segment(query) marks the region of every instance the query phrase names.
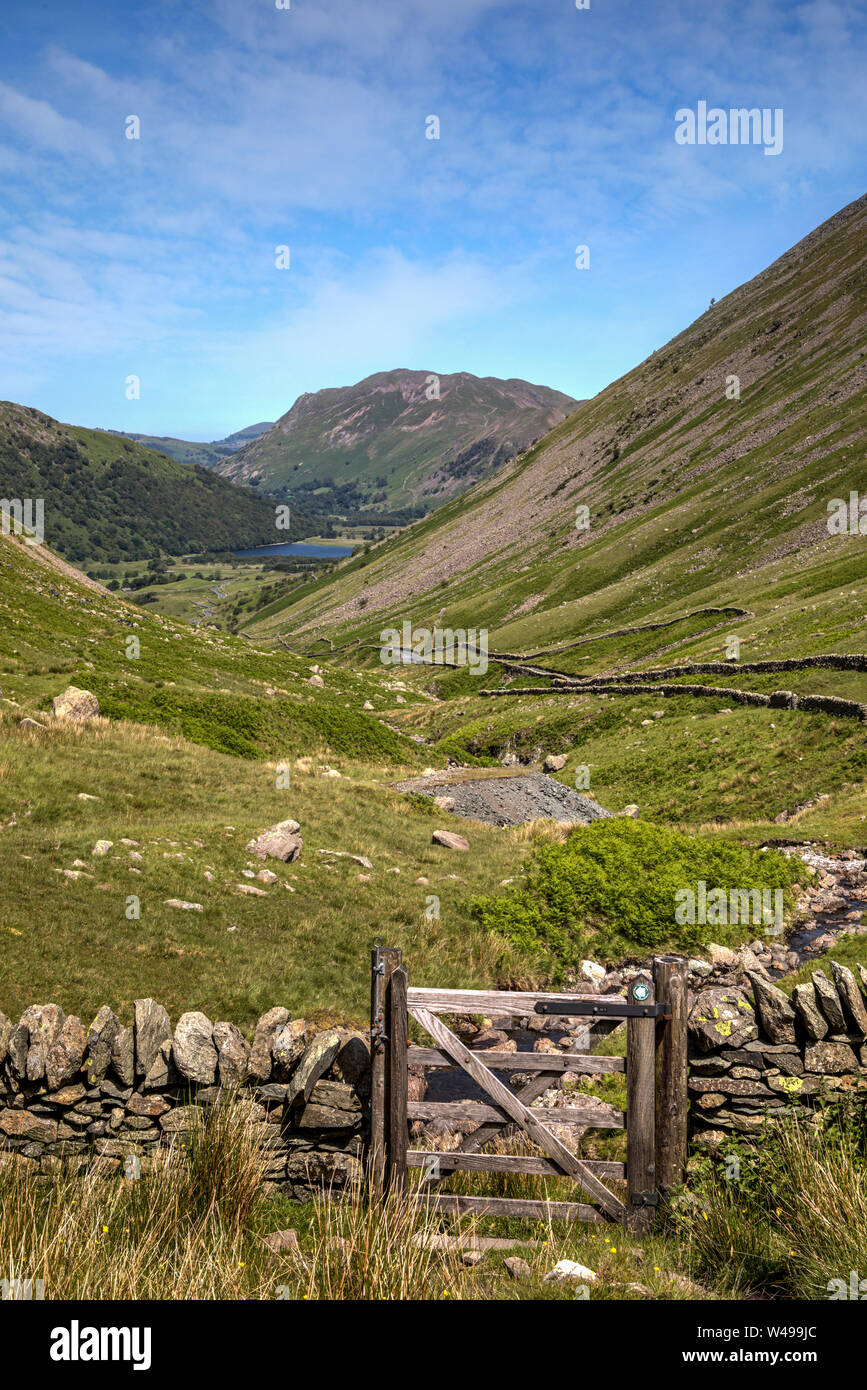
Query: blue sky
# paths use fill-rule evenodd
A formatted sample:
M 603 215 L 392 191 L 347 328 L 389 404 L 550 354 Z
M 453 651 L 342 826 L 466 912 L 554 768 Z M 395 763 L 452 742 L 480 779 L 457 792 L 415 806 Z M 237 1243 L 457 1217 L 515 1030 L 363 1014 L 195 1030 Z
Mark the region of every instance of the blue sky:
M 598 391 L 865 189 L 867 13 L 863 4 L 767 0 L 711 5 L 669 0 L 518 0 L 292 0 L 288 10 L 269 0 L 45 1 L 0 14 L 0 397 L 25 402 L 72 423 L 210 439 L 286 411 L 298 395 L 395 367 L 521 377 L 585 397 Z M 675 143 L 675 111 L 704 101 L 719 107 L 783 108 L 783 153 L 767 157 L 760 146 L 688 146 Z M 590 269 L 575 268 L 575 247 L 590 246 Z M 290 246 L 291 269 L 276 268 L 275 247 Z M 440 140 L 424 138 L 429 115 L 440 117 Z M 141 378 L 140 400 L 125 398 L 130 374 Z M 141 139 L 125 138 L 128 116 L 140 118 Z

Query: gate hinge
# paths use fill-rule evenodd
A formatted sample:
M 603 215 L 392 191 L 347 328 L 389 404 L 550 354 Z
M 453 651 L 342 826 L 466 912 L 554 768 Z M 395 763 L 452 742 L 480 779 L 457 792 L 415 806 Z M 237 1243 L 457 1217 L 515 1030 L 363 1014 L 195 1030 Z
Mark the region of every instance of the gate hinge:
M 641 1207 L 658 1207 L 660 1198 L 658 1190 L 651 1192 L 634 1192 L 630 1194 L 630 1202 L 632 1206 Z

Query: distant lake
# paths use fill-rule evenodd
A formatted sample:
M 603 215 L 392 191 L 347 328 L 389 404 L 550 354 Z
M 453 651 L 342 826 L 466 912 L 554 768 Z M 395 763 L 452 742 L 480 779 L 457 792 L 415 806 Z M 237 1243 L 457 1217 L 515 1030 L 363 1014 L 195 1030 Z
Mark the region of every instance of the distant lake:
M 298 543 L 279 544 L 232 552 L 236 558 L 251 558 L 281 556 L 281 555 L 311 558 L 336 559 L 352 555 L 356 546 Z

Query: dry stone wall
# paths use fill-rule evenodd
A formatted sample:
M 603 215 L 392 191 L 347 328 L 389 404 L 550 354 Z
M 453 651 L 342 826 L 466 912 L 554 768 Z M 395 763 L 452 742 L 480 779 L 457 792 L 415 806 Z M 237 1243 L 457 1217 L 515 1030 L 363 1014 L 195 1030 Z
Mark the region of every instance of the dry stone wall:
M 201 1011 L 184 1012 L 173 1030 L 167 1011 L 152 998 L 135 1001 L 133 1023 L 126 1027 L 108 1006 L 101 1007 L 89 1028 L 55 1004 L 32 1005 L 15 1024 L 0 1011 L 0 1164 L 8 1154 L 47 1173 L 64 1166 L 137 1175 L 147 1172 L 155 1153 L 189 1131 L 196 1107 L 213 1105 L 223 1094 L 240 1089 L 255 1103 L 254 1120 L 267 1156 L 266 1180 L 301 1201 L 319 1184 L 339 1189 L 358 1174 L 369 1120 L 370 1062 L 367 1036 L 345 1029 L 327 1029 L 309 1037 L 306 1023 L 277 1006 L 259 1018 L 251 1041 L 231 1022 L 212 1023 Z
M 748 971 L 744 984 L 718 985 L 697 995 L 688 1018 L 690 1127 L 694 1146 L 715 1150 L 733 1133 L 754 1134 L 792 1108 L 814 1103 L 817 1097 L 832 1096 L 867 1088 L 867 1006 L 862 989 L 867 989 L 867 970 L 859 964 L 860 982 L 849 968 L 831 960 L 830 971 L 814 969 L 810 981 L 796 986 L 790 999 L 761 972 Z

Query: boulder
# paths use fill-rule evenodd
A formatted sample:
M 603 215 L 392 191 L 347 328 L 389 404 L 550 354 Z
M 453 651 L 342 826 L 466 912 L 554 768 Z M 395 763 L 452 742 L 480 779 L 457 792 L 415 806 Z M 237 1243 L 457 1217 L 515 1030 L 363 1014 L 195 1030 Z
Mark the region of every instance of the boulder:
M 147 1076 L 157 1060 L 163 1043 L 171 1040 L 172 1032 L 169 1016 L 166 1010 L 152 998 L 136 1000 L 134 1005 L 135 1025 L 135 1070 L 138 1077 Z
M 594 985 L 601 985 L 605 979 L 606 975 L 606 969 L 601 964 L 589 959 L 581 960 L 578 972 L 579 978 Z
M 715 943 L 709 943 L 707 949 L 712 965 L 719 968 L 728 968 L 734 964 L 736 957 L 736 953 L 729 948 Z
M 825 1037 L 828 1031 L 828 1023 L 818 1004 L 815 986 L 806 982 L 794 987 L 792 997 L 796 1013 L 800 1020 L 808 1037 L 814 1041 L 819 1041 Z
M 305 1051 L 295 1070 L 287 1087 L 285 1104 L 287 1110 L 300 1103 L 309 1101 L 314 1086 L 331 1066 L 340 1047 L 340 1034 L 335 1030 L 326 1030 L 317 1035 Z
M 637 804 L 628 804 L 617 814 L 622 817 L 639 818 L 641 812 Z
M 269 857 L 285 862 L 293 862 L 299 858 L 303 849 L 303 838 L 297 833 L 301 828 L 297 821 L 288 819 L 270 827 L 248 842 L 245 849 L 263 861 Z
M 173 1042 L 173 1057 L 176 1068 L 184 1079 L 199 1084 L 212 1085 L 216 1078 L 218 1055 L 213 1039 L 213 1023 L 200 1011 L 188 1011 L 181 1016 L 176 1027 Z
M 371 1062 L 369 1037 L 362 1033 L 352 1031 L 344 1033 L 341 1029 L 340 1036 L 340 1046 L 332 1066 L 332 1073 L 335 1078 L 355 1088 L 359 1094 L 366 1095 L 370 1087 L 370 1070 Z
M 702 992 L 695 1001 L 688 1018 L 688 1030 L 701 1051 L 707 1052 L 724 1045 L 737 1047 L 756 1038 L 758 1029 L 752 1005 L 744 992 L 738 987 L 723 988 L 717 987 Z
M 56 1141 L 59 1126 L 57 1121 L 38 1116 L 26 1110 L 1 1109 L 0 1114 L 0 1129 L 8 1138 L 23 1139 L 29 1142 L 42 1143 L 50 1143 Z
M 457 851 L 468 851 L 470 847 L 468 840 L 463 836 L 453 832 L 438 829 L 433 832 L 431 843 Z
M 45 1072 L 46 1083 L 50 1091 L 57 1091 L 67 1082 L 72 1081 L 82 1070 L 87 1043 L 87 1033 L 81 1020 L 75 1016 L 68 1016 L 65 1020 L 59 1034 L 46 1059 Z
M 832 1032 L 846 1032 L 846 1025 L 841 1001 L 834 985 L 827 978 L 822 970 L 816 969 L 811 976 L 820 1007 L 828 1022 Z
M 835 960 L 831 960 L 831 969 L 837 992 L 844 1006 L 844 1013 L 848 1013 L 862 1037 L 867 1035 L 867 1008 L 852 971 Z
M 111 1062 L 111 1049 L 122 1028 L 120 1021 L 114 1013 L 107 1005 L 103 1005 L 92 1022 L 87 1034 L 87 1053 L 85 1061 L 88 1079 L 90 1085 L 96 1085 L 103 1079 Z
M 456 799 L 450 796 L 441 795 L 433 798 L 433 804 L 440 810 L 444 812 L 454 812 L 456 805 Z
M 167 1037 L 160 1044 L 155 1057 L 142 1082 L 142 1091 L 148 1091 L 159 1090 L 178 1085 L 181 1081 L 181 1077 L 174 1064 L 172 1042 L 171 1037 Z
M 59 1038 L 65 1019 L 64 1011 L 57 1004 L 31 1005 L 22 1016 L 21 1026 L 26 1027 L 28 1034 L 28 1048 L 25 1065 L 25 1073 L 27 1081 L 36 1081 L 44 1078 L 49 1054 Z
M 543 765 L 545 771 L 550 772 L 560 771 L 566 766 L 567 760 L 567 755 L 560 755 L 548 754 L 545 759 Z
M 23 1019 L 11 1029 L 7 1046 L 8 1063 L 12 1074 L 18 1081 L 24 1081 L 26 1077 L 26 1064 L 29 1045 L 29 1030 L 26 1022 Z
M 272 1050 L 274 1041 L 279 1030 L 290 1021 L 291 1016 L 288 1010 L 281 1006 L 277 1006 L 264 1014 L 257 1023 L 248 1064 L 248 1074 L 254 1081 L 267 1082 L 270 1077 L 273 1063 Z
M 247 1078 L 251 1047 L 237 1026 L 230 1022 L 220 1021 L 214 1025 L 213 1038 L 218 1054 L 217 1070 L 219 1083 L 223 1086 L 233 1088 L 243 1085 Z
M 322 677 L 318 674 L 314 674 L 309 679 L 307 683 L 316 688 L 325 688 L 325 683 Z
M 62 720 L 75 721 L 83 721 L 99 716 L 99 703 L 96 696 L 92 692 L 70 685 L 64 692 L 53 699 L 52 704 L 52 710 L 55 717 Z
M 132 1027 L 122 1027 L 111 1044 L 111 1066 L 118 1078 L 124 1086 L 133 1086 L 135 1078 L 134 1031 Z
M 795 1043 L 795 1013 L 787 997 L 778 988 L 767 981 L 754 970 L 747 970 L 747 975 L 752 985 L 759 1018 L 765 1033 L 773 1043 Z
M 282 1025 L 275 1035 L 272 1047 L 273 1073 L 276 1082 L 286 1082 L 295 1066 L 303 1054 L 306 1044 L 306 1025 L 304 1019 L 294 1019 Z

